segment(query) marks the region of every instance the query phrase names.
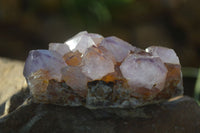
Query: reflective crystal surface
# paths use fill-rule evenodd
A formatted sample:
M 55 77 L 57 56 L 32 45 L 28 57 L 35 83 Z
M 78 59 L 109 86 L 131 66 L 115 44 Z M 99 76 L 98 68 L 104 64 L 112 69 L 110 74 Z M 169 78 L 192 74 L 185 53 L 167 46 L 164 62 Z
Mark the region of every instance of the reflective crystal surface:
M 168 99 L 175 96 L 183 94 L 181 66 L 178 57 L 173 49 L 157 46 L 153 46 L 149 47 L 144 50 L 135 47 L 119 38 L 113 36 L 104 38 L 103 36 L 95 33 L 90 33 L 83 31 L 63 43 L 53 43 L 49 44 L 49 50 L 34 50 L 30 51 L 25 64 L 24 71 L 24 75 L 28 82 L 33 101 L 43 103 L 50 103 L 54 104 L 76 106 L 83 105 L 90 108 L 103 107 L 135 107 Z
M 87 76 L 93 80 L 99 80 L 104 76 L 109 73 L 114 72 L 114 63 L 111 58 L 108 57 L 110 56 L 106 56 L 106 54 L 102 50 L 95 47 L 90 47 L 92 48 L 89 48 L 83 58 L 83 61 L 82 72 Z
M 153 46 L 149 47 L 145 49 L 147 52 L 152 53 L 153 56 L 159 56 L 161 60 L 165 63 L 178 64 L 180 64 L 179 59 L 174 50 L 172 49 L 167 48 L 159 46 Z
M 85 52 L 87 49 L 88 48 L 94 45 L 95 46 L 100 43 L 103 38 L 101 35 L 96 34 L 92 33 L 93 34 L 89 33 L 86 33 L 88 32 L 84 31 L 82 32 L 81 32 L 76 35 L 70 39 L 65 42 L 65 44 L 67 44 L 70 50 L 74 52 L 78 50 L 81 53 L 85 53 Z
M 106 48 L 108 51 L 112 53 L 115 58 L 117 62 L 120 62 L 129 54 L 131 50 L 134 51 L 135 51 L 136 48 L 134 47 L 130 44 L 118 38 L 113 36 L 114 37 L 108 37 L 104 39 L 100 45 Z

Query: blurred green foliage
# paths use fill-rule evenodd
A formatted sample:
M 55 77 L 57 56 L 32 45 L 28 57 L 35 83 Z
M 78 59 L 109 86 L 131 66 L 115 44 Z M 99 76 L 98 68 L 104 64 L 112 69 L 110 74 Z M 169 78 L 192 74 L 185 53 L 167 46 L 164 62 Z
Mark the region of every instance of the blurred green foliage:
M 194 95 L 195 100 L 197 101 L 200 106 L 200 69 L 199 67 L 198 74 L 195 86 Z
M 74 18 L 72 17 L 80 17 L 83 21 L 92 22 L 90 21 L 94 22 L 94 21 L 102 23 L 106 22 L 110 22 L 112 18 L 111 12 L 110 10 L 114 8 L 118 8 L 118 10 L 120 10 L 124 7 L 126 7 L 135 1 L 133 0 L 57 0 L 59 1 L 51 0 L 46 0 L 40 1 L 42 0 L 38 0 L 30 1 L 32 0 L 28 0 L 24 3 L 26 3 L 27 7 L 26 7 L 28 11 L 33 12 L 37 12 L 42 10 L 42 8 L 46 9 L 49 8 L 53 8 L 49 10 L 51 10 L 55 8 L 57 5 L 60 12 L 60 13 L 72 18 L 68 19 L 70 20 Z
M 197 80 L 193 82 L 195 83 L 194 89 L 194 93 L 193 96 L 194 94 L 194 99 L 196 100 L 199 105 L 200 105 L 200 68 L 198 69 L 199 68 L 188 67 L 184 67 L 182 68 L 183 78 L 187 78 L 187 81 L 189 77 L 190 78 L 195 80 Z M 188 88 L 191 89 L 193 88 Z
M 119 10 L 124 7 L 129 5 L 131 3 L 135 1 L 133 0 L 62 0 L 61 4 L 65 14 L 71 16 L 77 15 L 83 19 L 84 21 L 93 22 L 95 21 L 93 20 L 98 20 L 97 22 L 103 23 L 106 22 L 110 22 L 112 18 L 111 14 L 110 9 L 120 7 Z

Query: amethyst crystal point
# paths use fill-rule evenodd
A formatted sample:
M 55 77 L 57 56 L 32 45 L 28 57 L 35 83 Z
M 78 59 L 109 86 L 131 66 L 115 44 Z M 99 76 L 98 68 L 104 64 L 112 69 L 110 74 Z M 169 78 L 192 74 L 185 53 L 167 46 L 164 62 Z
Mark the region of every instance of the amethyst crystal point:
M 129 53 L 131 51 L 135 51 L 136 47 L 134 47 L 130 44 L 118 38 L 113 36 L 114 37 L 108 37 L 104 39 L 100 45 L 104 47 L 111 53 L 112 53 L 115 58 L 117 62 L 121 62 Z
M 168 99 L 172 97 L 183 93 L 181 66 L 178 58 L 174 50 L 168 48 L 152 46 L 144 50 L 137 48 L 126 42 L 116 37 L 108 37 L 104 38 L 101 35 L 93 33 L 88 33 L 85 31 L 79 33 L 64 43 L 51 43 L 49 46 L 49 50 L 31 50 L 26 61 L 24 69 L 24 75 L 27 80 L 34 103 L 35 102 L 75 106 L 83 105 L 87 107 L 135 107 L 150 103 L 154 103 L 159 101 Z
M 68 46 L 68 45 L 61 43 L 50 43 L 49 45 L 49 49 L 50 51 L 54 51 L 58 53 L 63 56 L 64 55 L 69 52 L 70 52 L 70 50 Z
M 108 57 L 110 56 L 104 56 L 107 54 L 102 51 L 102 50 L 95 47 L 90 47 L 85 54 L 84 58 L 83 56 L 83 61 L 82 72 L 87 76 L 93 80 L 99 80 L 104 76 L 109 73 L 114 72 L 114 63 L 111 58 Z
M 57 79 L 59 82 L 61 79 L 61 74 L 60 69 L 66 66 L 67 66 L 61 56 L 55 52 L 53 52 L 46 50 L 33 50 L 29 52 L 29 55 L 26 61 L 24 69 L 24 75 L 25 77 L 29 77 L 32 74 L 42 69 L 43 70 L 48 71 L 51 78 L 53 79 Z
M 159 97 L 168 97 L 174 96 L 178 94 L 182 94 L 183 93 L 182 76 L 181 67 L 180 62 L 178 57 L 173 49 L 165 48 L 167 47 L 156 46 L 152 46 L 145 49 L 146 51 L 151 53 L 154 56 L 159 56 L 161 60 L 165 63 L 165 65 L 168 70 L 166 80 L 165 86 L 163 90 L 157 95 L 157 99 Z
M 102 35 L 97 34 L 93 33 L 89 33 L 88 35 L 90 36 L 96 45 L 100 44 L 104 38 Z
M 127 80 L 129 85 L 132 89 L 133 92 L 131 93 L 135 96 L 137 96 L 147 98 L 154 98 L 158 92 L 160 92 L 164 87 L 167 74 L 167 69 L 164 64 L 160 59 L 159 57 L 149 56 L 140 56 L 132 54 L 128 56 L 121 65 L 120 68 L 123 75 Z
M 180 64 L 179 59 L 174 50 L 172 49 L 167 48 L 163 47 L 156 46 L 152 46 L 145 49 L 145 50 L 150 53 L 152 53 L 153 56 L 159 56 L 161 60 L 165 63 L 178 64 Z
M 88 48 L 94 45 L 95 46 L 99 43 L 100 43 L 103 38 L 101 35 L 95 34 L 91 34 L 90 32 L 90 34 L 85 31 L 84 31 L 82 32 L 81 32 L 76 35 L 70 39 L 65 42 L 65 45 L 66 43 L 69 47 L 71 51 L 75 52 L 77 50 L 82 53 L 86 53 L 85 52 L 87 49 Z

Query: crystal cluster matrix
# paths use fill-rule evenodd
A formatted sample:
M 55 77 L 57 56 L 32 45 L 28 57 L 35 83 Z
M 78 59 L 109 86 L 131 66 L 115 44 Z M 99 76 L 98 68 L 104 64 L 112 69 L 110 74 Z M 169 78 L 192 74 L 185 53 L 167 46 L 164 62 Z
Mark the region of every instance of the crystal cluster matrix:
M 88 107 L 135 107 L 168 99 L 175 96 L 183 94 L 181 67 L 179 59 L 173 49 L 157 46 L 150 46 L 144 50 L 133 46 L 127 42 L 114 36 L 105 38 L 101 35 L 84 31 L 79 33 L 63 43 L 49 43 L 49 50 L 34 50 L 30 51 L 25 64 L 24 71 L 24 75 L 28 83 L 33 101 L 41 103 L 49 103 L 63 105 L 77 106 L 82 105 Z

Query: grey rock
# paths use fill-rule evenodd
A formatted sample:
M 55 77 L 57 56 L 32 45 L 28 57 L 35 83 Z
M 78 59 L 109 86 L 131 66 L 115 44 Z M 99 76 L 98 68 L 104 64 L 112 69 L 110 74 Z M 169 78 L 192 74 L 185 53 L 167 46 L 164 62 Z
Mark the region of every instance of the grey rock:
M 0 132 L 7 133 L 18 132 L 29 133 L 42 132 L 55 133 L 59 132 L 60 133 L 64 132 L 77 133 L 131 133 L 135 132 L 138 133 L 145 133 L 143 132 L 154 133 L 200 133 L 200 108 L 192 98 L 184 96 L 186 97 L 178 97 L 163 103 L 149 105 L 137 108 L 111 108 L 93 109 L 89 109 L 81 106 L 79 107 L 61 106 L 46 104 L 36 104 L 29 101 L 21 106 L 16 110 L 0 119 Z

